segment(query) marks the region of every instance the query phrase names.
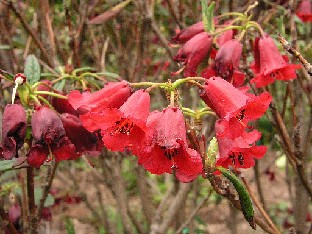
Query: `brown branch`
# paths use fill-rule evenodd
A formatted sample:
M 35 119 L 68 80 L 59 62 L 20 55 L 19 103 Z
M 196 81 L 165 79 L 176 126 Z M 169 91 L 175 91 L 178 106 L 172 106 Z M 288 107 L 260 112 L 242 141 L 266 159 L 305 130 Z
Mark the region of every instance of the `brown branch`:
M 19 20 L 23 26 L 25 30 L 30 34 L 33 39 L 35 43 L 39 48 L 42 54 L 42 55 L 47 62 L 50 67 L 54 67 L 54 65 L 44 46 L 40 39 L 38 38 L 36 34 L 27 23 L 24 17 L 21 13 L 22 11 L 18 9 L 14 6 L 13 2 L 9 1 L 8 5 L 11 10 L 12 10 Z
M 37 228 L 36 210 L 35 199 L 34 188 L 35 190 L 34 183 L 34 168 L 30 167 L 28 167 L 27 170 L 27 193 L 28 197 L 29 213 L 29 227 L 30 233 L 35 234 L 39 233 L 38 232 L 36 226 Z
M 285 38 L 280 34 L 278 34 L 278 39 L 286 51 L 288 52 L 297 58 L 303 66 L 306 71 L 307 71 L 310 76 L 312 76 L 312 66 L 297 50 L 291 46 Z

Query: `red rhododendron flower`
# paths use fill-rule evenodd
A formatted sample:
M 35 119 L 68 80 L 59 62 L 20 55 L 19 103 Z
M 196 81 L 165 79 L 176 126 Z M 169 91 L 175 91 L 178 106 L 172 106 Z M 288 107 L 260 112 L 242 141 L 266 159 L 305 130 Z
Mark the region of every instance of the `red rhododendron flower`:
M 202 71 L 201 75 L 206 78 L 209 78 L 214 76 L 218 76 L 233 84 L 236 87 L 241 86 L 244 81 L 244 75 L 242 72 L 238 71 L 240 59 L 242 52 L 242 44 L 238 41 L 233 39 L 228 41 L 222 45 L 216 55 L 214 63 L 207 68 Z
M 301 65 L 289 64 L 280 53 L 278 49 L 274 43 L 273 39 L 267 35 L 256 39 L 254 47 L 254 52 L 255 60 L 254 64 L 252 68 L 256 75 L 251 81 L 251 82 L 256 84 L 256 87 L 262 87 L 272 83 L 276 80 L 286 80 L 284 81 L 295 79 L 296 75 L 295 70 L 301 68 Z
M 184 44 L 182 48 L 180 48 L 177 54 L 174 58 L 175 61 L 178 62 L 185 64 L 184 76 L 196 76 L 197 74 L 196 72 L 197 68 L 207 55 L 211 47 L 212 41 L 212 37 L 208 34 L 206 32 L 202 32 L 202 33 L 196 35 L 189 40 Z
M 249 121 L 255 120 L 259 118 L 264 114 L 268 107 L 272 99 L 271 95 L 267 92 L 262 93 L 260 96 L 255 96 L 251 94 L 246 94 L 241 91 L 223 79 L 219 77 L 213 77 L 208 79 L 205 85 L 205 89 L 202 91 L 200 95 L 207 105 L 214 110 L 219 117 L 228 121 L 231 130 L 235 136 L 240 135 Z
M 302 0 L 300 3 L 296 12 L 296 15 L 300 18 L 302 22 L 312 22 L 312 5 L 310 0 Z
M 32 147 L 31 147 L 27 161 L 29 165 L 39 168 L 47 158 L 51 151 L 57 161 L 72 159 L 77 157 L 75 146 L 72 144 L 66 135 L 61 119 L 59 118 L 56 112 L 46 107 L 39 107 L 35 112 L 32 117 L 31 122 L 33 141 Z
M 2 147 L 0 147 L 0 156 L 8 160 L 13 158 L 17 156 L 18 150 L 22 147 L 26 133 L 27 123 L 26 114 L 24 109 L 22 105 L 18 104 L 13 104 L 11 105 L 9 104 L 5 106 L 3 115 L 2 124 Z
M 223 127 L 228 123 L 224 120 L 220 120 L 216 122 L 215 130 L 216 128 L 216 136 L 218 141 L 219 149 L 219 156 L 217 159 L 216 165 L 228 168 L 228 166 L 232 166 L 238 168 L 249 168 L 255 165 L 254 158 L 259 159 L 263 157 L 266 152 L 267 147 L 263 146 L 256 146 L 255 142 L 260 139 L 261 133 L 255 130 L 248 133 L 243 131 L 240 136 L 233 136 L 228 129 Z
M 90 131 L 101 129 L 104 145 L 109 149 L 113 151 L 117 151 L 132 150 L 133 148 L 138 146 L 145 137 L 146 127 L 146 123 L 149 112 L 150 104 L 150 97 L 148 93 L 143 90 L 138 90 L 128 98 L 128 100 L 118 109 L 112 108 L 106 109 L 100 112 L 91 112 L 80 116 L 84 126 Z
M 180 175 L 179 179 L 184 182 L 188 182 L 190 177 L 196 178 L 196 176 L 202 172 L 203 167 L 201 158 L 198 152 L 192 149 L 187 146 L 185 121 L 181 109 L 168 107 L 161 112 L 153 112 L 149 117 L 147 126 L 149 130 L 149 146 L 141 146 L 145 148 L 141 152 L 136 155 L 139 157 L 139 164 L 143 165 L 144 168 L 154 174 L 172 173 L 173 169 Z
M 115 82 L 107 83 L 104 88 L 98 91 L 93 93 L 88 92 L 80 93 L 77 89 L 68 94 L 68 100 L 74 109 L 78 111 L 79 114 L 83 114 L 90 111 L 100 111 L 106 108 L 119 108 L 127 99 L 130 95 L 130 90 L 129 86 L 125 80 L 120 82 Z
M 176 43 L 180 43 L 182 44 L 186 42 L 190 39 L 196 35 L 205 31 L 204 29 L 204 25 L 202 21 L 199 22 L 194 24 L 186 28 L 179 31 L 172 39 L 172 41 Z
M 73 144 L 75 145 L 77 154 L 78 153 L 87 153 L 93 155 L 97 155 L 100 153 L 102 146 L 102 142 L 98 135 L 96 133 L 92 133 L 83 127 L 81 120 L 76 116 L 67 113 L 63 113 L 60 117 L 62 121 L 64 129 L 65 129 L 66 135 Z

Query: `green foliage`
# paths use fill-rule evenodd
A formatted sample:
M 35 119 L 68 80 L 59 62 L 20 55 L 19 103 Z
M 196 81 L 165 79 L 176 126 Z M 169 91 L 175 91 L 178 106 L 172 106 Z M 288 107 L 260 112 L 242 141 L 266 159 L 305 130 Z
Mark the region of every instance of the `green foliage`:
M 31 84 L 33 84 L 39 81 L 40 79 L 40 74 L 41 72 L 39 63 L 35 55 L 32 54 L 27 56 L 24 67 L 24 74 L 26 75 L 27 79 L 27 81 Z
M 74 224 L 73 223 L 71 218 L 67 217 L 65 220 L 65 222 L 67 234 L 75 234 Z

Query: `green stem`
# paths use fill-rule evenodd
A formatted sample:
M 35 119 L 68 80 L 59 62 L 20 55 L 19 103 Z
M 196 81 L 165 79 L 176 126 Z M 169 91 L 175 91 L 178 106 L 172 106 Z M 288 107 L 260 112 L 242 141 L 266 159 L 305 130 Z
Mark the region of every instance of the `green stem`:
M 253 21 L 249 21 L 246 25 L 246 29 L 250 28 L 248 27 L 252 27 L 256 28 L 260 33 L 262 37 L 263 35 L 264 37 L 265 33 L 262 28 L 257 22 Z
M 243 26 L 228 26 L 224 28 L 223 28 L 219 31 L 215 32 L 212 36 L 216 36 L 225 32 L 232 29 L 235 29 L 242 30 L 246 28 Z
M 47 95 L 63 99 L 67 99 L 67 97 L 63 95 L 55 93 L 54 93 L 47 91 L 35 91 L 34 94 L 43 95 Z

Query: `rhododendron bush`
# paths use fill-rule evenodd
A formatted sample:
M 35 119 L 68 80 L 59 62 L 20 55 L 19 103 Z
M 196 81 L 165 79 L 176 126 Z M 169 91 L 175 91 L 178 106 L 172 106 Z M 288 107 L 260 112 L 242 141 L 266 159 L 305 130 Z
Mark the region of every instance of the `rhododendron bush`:
M 83 222 L 90 233 L 218 233 L 227 228 L 230 233 L 253 233 L 256 228 L 264 233 L 282 233 L 288 230 L 298 233 L 307 233 L 311 219 L 312 180 L 311 175 L 311 128 L 312 116 L 311 77 L 312 73 L 309 35 L 311 30 L 310 20 L 312 13 L 311 1 L 231 1 L 114 1 L 74 1 L 70 3 L 59 1 L 34 3 L 8 0 L 0 3 L 0 9 L 5 17 L 0 18 L 1 139 L 0 144 L 0 219 L 4 233 L 50 233 L 84 233 Z M 214 216 L 222 214 L 229 217 L 215 222 L 220 226 L 214 228 L 210 226 Z

